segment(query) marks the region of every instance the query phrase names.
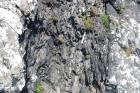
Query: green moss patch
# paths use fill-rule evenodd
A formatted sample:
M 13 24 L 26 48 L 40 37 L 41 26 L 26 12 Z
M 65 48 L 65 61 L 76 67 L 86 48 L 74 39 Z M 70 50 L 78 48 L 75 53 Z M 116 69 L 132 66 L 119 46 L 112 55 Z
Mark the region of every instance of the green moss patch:
M 42 93 L 44 89 L 42 85 L 40 84 L 42 83 L 37 83 L 36 85 L 36 89 L 35 93 Z
M 108 15 L 105 15 L 101 16 L 101 19 L 104 27 L 107 29 L 109 28 L 110 20 Z
M 93 21 L 91 17 L 86 16 L 82 16 L 82 21 L 83 19 L 84 25 L 86 30 L 92 30 L 93 26 Z

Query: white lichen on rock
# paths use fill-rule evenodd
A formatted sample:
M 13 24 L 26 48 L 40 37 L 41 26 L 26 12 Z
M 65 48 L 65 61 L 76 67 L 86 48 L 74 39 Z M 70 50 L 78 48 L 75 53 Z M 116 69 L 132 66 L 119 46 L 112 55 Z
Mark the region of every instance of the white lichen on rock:
M 19 40 L 18 35 L 20 35 L 22 34 L 23 26 L 20 20 L 21 16 L 20 10 L 16 9 L 15 5 L 19 5 L 18 6 L 23 8 L 24 10 L 28 9 L 30 9 L 26 11 L 28 11 L 32 10 L 32 6 L 31 4 L 31 8 L 25 6 L 29 6 L 28 2 L 29 3 L 31 3 L 34 1 L 32 0 L 2 0 L 4 1 L 0 1 L 0 69 L 0 93 L 1 91 L 1 90 L 8 91 L 8 93 L 17 93 L 14 91 L 21 91 L 22 89 L 25 85 L 24 69 L 24 65 L 23 56 L 25 54 L 21 54 L 21 50 L 23 51 L 20 46 L 19 43 L 18 38 Z M 23 6 L 24 5 L 24 8 Z
M 7 9 L 0 8 L 0 17 L 1 21 L 0 32 L 0 69 L 0 90 L 4 89 L 5 90 L 11 92 L 11 91 L 20 90 L 24 87 L 25 83 L 24 74 L 24 62 L 22 60 L 23 55 L 19 53 L 20 48 L 19 45 L 18 38 L 18 34 L 22 34 L 22 25 L 20 21 L 20 18 L 16 15 L 10 11 L 6 10 Z
M 140 6 L 136 6 L 138 5 L 133 3 L 135 2 L 130 2 L 132 3 L 128 4 L 127 10 L 122 11 L 125 12 L 120 16 L 113 17 L 115 16 L 113 16 L 110 18 L 116 21 L 113 23 L 118 23 L 119 26 L 116 26 L 116 28 L 118 28 L 116 32 L 115 25 L 111 27 L 112 34 L 116 35 L 117 39 L 116 38 L 111 47 L 111 51 L 110 55 L 112 64 L 111 67 L 112 67 L 111 69 L 112 73 L 110 75 L 110 82 L 118 85 L 118 93 L 139 93 L 140 91 L 140 77 L 139 79 L 140 71 L 140 67 L 139 63 L 140 58 L 138 54 L 136 53 L 136 49 L 139 49 L 140 43 L 140 22 L 137 20 L 140 15 L 139 11 Z M 128 2 L 126 1 L 124 0 L 124 2 Z M 125 49 L 122 48 L 125 47 Z

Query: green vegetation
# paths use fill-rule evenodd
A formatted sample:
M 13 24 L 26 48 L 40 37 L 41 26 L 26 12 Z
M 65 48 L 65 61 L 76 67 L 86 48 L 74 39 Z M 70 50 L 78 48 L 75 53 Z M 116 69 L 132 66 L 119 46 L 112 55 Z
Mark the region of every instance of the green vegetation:
M 93 26 L 93 22 L 91 17 L 86 16 L 82 16 L 82 21 L 83 19 L 84 25 L 86 30 L 92 30 Z
M 107 29 L 109 28 L 110 20 L 108 15 L 105 15 L 101 16 L 101 19 L 104 27 Z
M 37 83 L 36 86 L 36 92 L 34 93 L 42 93 L 44 89 L 42 85 L 40 84 L 42 83 Z
M 132 53 L 132 49 L 130 48 L 123 48 L 124 52 L 125 52 L 127 57 L 129 57 Z
M 93 27 L 93 23 L 91 18 L 87 17 L 84 21 L 85 28 L 88 30 L 91 30 Z

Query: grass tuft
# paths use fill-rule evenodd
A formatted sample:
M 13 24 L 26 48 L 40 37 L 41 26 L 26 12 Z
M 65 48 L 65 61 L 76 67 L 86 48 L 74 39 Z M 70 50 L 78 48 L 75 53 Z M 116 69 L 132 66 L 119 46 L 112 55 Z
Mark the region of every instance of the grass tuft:
M 42 93 L 44 89 L 42 85 L 39 83 L 37 83 L 36 86 L 36 92 L 34 93 Z
M 93 26 L 93 21 L 91 17 L 86 16 L 82 16 L 82 21 L 83 19 L 84 25 L 86 30 L 92 30 Z
M 104 27 L 107 29 L 109 28 L 110 20 L 108 15 L 105 15 L 101 16 L 101 19 Z

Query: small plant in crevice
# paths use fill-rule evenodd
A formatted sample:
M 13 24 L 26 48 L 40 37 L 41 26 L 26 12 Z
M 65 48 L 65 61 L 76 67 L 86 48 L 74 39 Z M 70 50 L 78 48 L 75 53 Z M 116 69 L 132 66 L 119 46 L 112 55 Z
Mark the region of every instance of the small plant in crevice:
M 108 15 L 102 15 L 101 17 L 102 23 L 104 27 L 107 31 L 108 28 L 109 30 L 110 20 Z
M 93 21 L 91 17 L 85 16 L 81 16 L 82 20 L 83 20 L 84 24 L 86 30 L 92 30 L 93 26 Z
M 55 26 L 58 22 L 58 18 L 55 16 L 51 16 L 53 17 L 49 18 L 53 23 Z
M 85 59 L 87 60 L 90 59 L 90 55 L 89 51 L 85 48 L 82 48 L 81 50 L 83 54 Z
M 131 48 L 125 48 L 127 47 L 123 48 L 124 51 L 127 57 L 129 57 L 133 52 Z
M 100 14 L 97 9 L 98 8 L 94 6 L 92 7 L 91 7 L 89 12 L 91 17 L 99 16 Z
M 117 9 L 118 14 L 123 14 L 124 12 L 128 7 L 128 5 L 126 4 L 122 4 L 119 9 Z
M 89 30 L 91 30 L 93 27 L 93 23 L 91 18 L 90 17 L 86 17 L 84 20 L 84 24 L 86 29 Z
M 41 84 L 42 83 L 37 82 L 36 84 L 36 88 L 35 93 L 43 93 L 44 88 L 43 87 Z
M 65 41 L 63 36 L 61 35 L 59 35 L 57 39 L 59 44 L 63 44 Z
M 61 45 L 65 43 L 65 40 L 63 35 L 58 35 L 60 36 L 55 37 L 53 41 L 54 41 L 54 45 L 57 46 Z

